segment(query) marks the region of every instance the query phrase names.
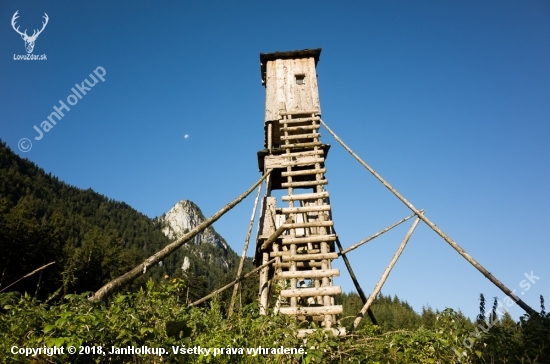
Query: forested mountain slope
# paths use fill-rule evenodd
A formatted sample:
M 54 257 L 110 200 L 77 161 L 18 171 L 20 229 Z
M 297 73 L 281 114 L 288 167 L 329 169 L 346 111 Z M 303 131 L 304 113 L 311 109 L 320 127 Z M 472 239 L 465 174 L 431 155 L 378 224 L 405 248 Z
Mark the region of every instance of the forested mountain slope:
M 173 240 L 163 233 L 167 223 L 161 218 L 151 219 L 125 203 L 110 199 L 90 189 L 83 190 L 65 183 L 28 160 L 21 158 L 0 141 L 0 289 L 39 267 L 50 262 L 57 262 L 42 272 L 24 280 L 8 289 L 43 297 L 62 287 L 64 293 L 94 291 L 113 278 L 125 272 Z M 213 229 L 209 229 L 208 238 L 224 243 L 217 245 L 195 239 L 191 245 L 179 250 L 136 282 L 133 286 L 143 284 L 149 275 L 158 280 L 166 275 L 173 276 L 185 275 L 194 280 L 195 290 L 191 292 L 192 298 L 212 290 L 231 278 L 224 276 L 236 267 L 239 258 Z M 196 216 L 204 217 L 197 206 L 189 202 Z M 187 270 L 181 270 L 187 256 Z

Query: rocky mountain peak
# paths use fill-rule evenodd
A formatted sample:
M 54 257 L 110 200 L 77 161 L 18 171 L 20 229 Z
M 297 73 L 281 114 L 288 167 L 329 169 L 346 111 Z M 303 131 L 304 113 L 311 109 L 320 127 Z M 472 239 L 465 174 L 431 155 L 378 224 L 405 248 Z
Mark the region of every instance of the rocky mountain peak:
M 174 205 L 164 216 L 160 217 L 160 221 L 164 223 L 163 233 L 171 239 L 176 240 L 206 220 L 198 206 L 188 200 L 182 200 Z M 196 245 L 206 242 L 227 251 L 228 247 L 226 242 L 216 233 L 212 227 L 208 227 L 193 238 L 192 243 Z

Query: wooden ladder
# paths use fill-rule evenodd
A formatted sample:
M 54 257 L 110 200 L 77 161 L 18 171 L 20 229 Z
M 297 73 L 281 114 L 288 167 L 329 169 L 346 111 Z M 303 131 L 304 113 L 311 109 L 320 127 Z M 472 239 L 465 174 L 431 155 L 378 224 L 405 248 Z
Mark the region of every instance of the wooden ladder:
M 299 319 L 310 321 L 318 321 L 326 329 L 330 329 L 342 312 L 342 305 L 335 305 L 334 296 L 341 293 L 341 287 L 333 285 L 333 276 L 339 276 L 339 270 L 331 267 L 332 259 L 339 257 L 334 248 L 336 237 L 333 231 L 330 211 L 329 194 L 324 187 L 328 182 L 325 177 L 325 155 L 320 138 L 319 130 L 320 126 L 318 112 L 314 111 L 298 111 L 296 112 L 282 112 L 279 121 L 280 131 L 285 134 L 280 137 L 281 143 L 280 148 L 285 150 L 285 162 L 281 176 L 287 180 L 280 185 L 288 190 L 288 194 L 281 199 L 289 205 L 277 210 L 281 214 L 291 218 L 293 223 L 285 223 L 286 233 L 278 242 L 273 244 L 270 256 L 276 257 L 274 279 L 279 280 L 280 298 L 275 309 L 282 313 L 295 316 Z M 296 188 L 313 188 L 313 193 L 296 193 Z M 304 283 L 306 279 L 310 281 L 308 285 Z

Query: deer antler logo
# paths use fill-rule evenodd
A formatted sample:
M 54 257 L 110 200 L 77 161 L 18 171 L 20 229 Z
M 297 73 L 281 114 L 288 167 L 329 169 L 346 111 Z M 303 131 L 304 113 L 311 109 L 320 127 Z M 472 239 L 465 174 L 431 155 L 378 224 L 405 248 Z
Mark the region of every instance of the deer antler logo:
M 12 18 L 11 24 L 14 30 L 19 34 L 20 34 L 25 43 L 25 47 L 28 54 L 32 53 L 34 48 L 35 42 L 37 38 L 45 28 L 48 22 L 49 18 L 47 14 L 44 15 L 45 22 L 42 22 L 42 29 L 38 31 L 34 30 L 31 36 L 26 35 L 26 28 L 24 32 L 19 31 L 19 27 L 16 28 L 16 19 L 19 18 L 17 10 Z

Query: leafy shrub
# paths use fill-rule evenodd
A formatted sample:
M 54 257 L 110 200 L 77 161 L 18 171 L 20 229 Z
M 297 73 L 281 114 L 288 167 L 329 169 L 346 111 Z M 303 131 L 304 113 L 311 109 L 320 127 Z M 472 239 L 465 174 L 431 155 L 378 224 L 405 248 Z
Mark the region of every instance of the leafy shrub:
M 175 278 L 155 284 L 151 279 L 143 290 L 133 293 L 118 294 L 106 303 L 89 301 L 86 294 L 64 296 L 58 303 L 40 302 L 29 296 L 12 293 L 0 294 L 0 363 L 31 362 L 29 358 L 11 353 L 12 346 L 36 348 L 44 346 L 102 346 L 103 352 L 109 352 L 112 347 L 124 348 L 129 346 L 167 349 L 168 353 L 161 356 L 153 354 L 137 355 L 127 354 L 89 355 L 67 354 L 48 356 L 43 354 L 32 358 L 33 363 L 211 363 L 440 363 L 547 363 L 550 338 L 550 315 L 546 314 L 530 318 L 525 317 L 516 325 L 500 323 L 481 335 L 469 349 L 462 345 L 475 329 L 474 324 L 452 309 L 446 309 L 437 315 L 432 328 L 421 328 L 384 332 L 379 326 L 367 325 L 344 337 L 335 337 L 331 332 L 318 330 L 305 338 L 297 338 L 295 334 L 300 327 L 299 323 L 287 316 L 277 315 L 260 316 L 256 304 L 246 305 L 230 318 L 225 318 L 222 302 L 213 298 L 208 308 L 189 307 L 184 304 L 186 286 L 183 280 Z M 229 350 L 231 354 L 172 354 L 172 349 L 199 347 Z M 244 348 L 303 348 L 303 353 L 289 354 L 280 353 L 249 355 Z M 243 347 L 242 354 L 237 351 Z

